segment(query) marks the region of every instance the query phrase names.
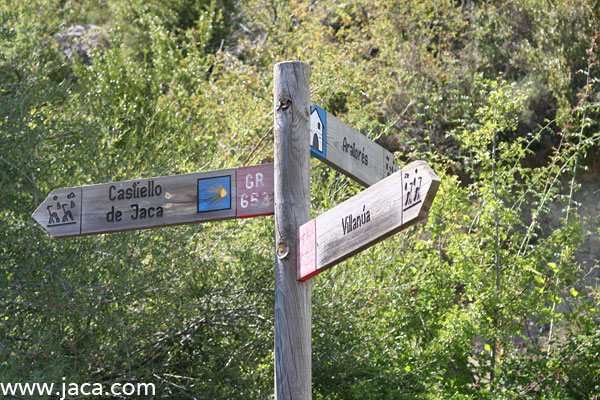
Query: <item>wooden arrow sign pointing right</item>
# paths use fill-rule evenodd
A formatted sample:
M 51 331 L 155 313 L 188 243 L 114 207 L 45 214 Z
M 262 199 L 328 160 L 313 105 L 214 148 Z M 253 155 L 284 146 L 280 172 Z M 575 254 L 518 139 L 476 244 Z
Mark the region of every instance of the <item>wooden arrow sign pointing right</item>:
M 426 217 L 440 184 L 440 180 L 431 168 L 423 161 L 416 161 L 375 184 L 341 204 L 303 225 L 299 229 L 297 258 L 297 280 L 306 280 L 396 233 L 412 225 Z
M 365 186 L 369 186 L 374 184 L 397 171 L 398 167 L 393 154 L 337 118 L 322 108 L 313 104 L 311 108 L 310 123 L 310 135 L 311 155 Z

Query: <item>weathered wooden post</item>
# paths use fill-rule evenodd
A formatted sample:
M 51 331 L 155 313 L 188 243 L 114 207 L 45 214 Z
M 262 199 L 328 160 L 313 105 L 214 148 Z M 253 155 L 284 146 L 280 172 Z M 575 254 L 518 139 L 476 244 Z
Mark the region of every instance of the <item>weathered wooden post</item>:
M 310 106 L 309 67 L 306 63 L 295 61 L 277 63 L 274 68 L 274 149 L 275 243 L 276 247 L 275 270 L 275 400 L 307 400 L 312 398 L 311 387 L 311 283 L 297 281 L 296 276 L 297 250 L 297 234 L 299 226 L 308 221 L 310 217 Z

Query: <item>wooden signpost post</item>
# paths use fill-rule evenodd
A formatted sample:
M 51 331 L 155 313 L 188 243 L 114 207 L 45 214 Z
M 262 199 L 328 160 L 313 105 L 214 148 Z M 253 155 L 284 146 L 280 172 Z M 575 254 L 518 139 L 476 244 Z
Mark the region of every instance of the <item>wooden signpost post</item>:
M 66 237 L 195 223 L 234 218 L 244 218 L 273 214 L 274 195 L 273 180 L 273 163 L 269 164 L 205 172 L 125 181 L 59 189 L 53 190 L 31 216 L 52 235 L 56 237 Z
M 309 112 L 310 108 L 309 67 L 306 63 L 296 61 L 277 63 L 274 68 L 274 125 L 275 189 L 275 314 L 275 400 L 310 400 L 312 395 L 311 384 L 311 282 L 300 282 L 296 280 L 297 241 L 298 227 L 310 219 L 310 177 Z
M 426 217 L 441 181 L 425 162 L 417 161 L 398 171 L 394 155 L 316 105 L 311 105 L 309 98 L 309 66 L 305 63 L 293 61 L 276 64 L 274 71 L 274 163 L 238 168 L 66 188 L 53 190 L 31 216 L 54 237 L 68 237 L 228 219 L 275 215 L 275 399 L 280 400 L 311 400 L 311 284 L 305 280 Z M 309 222 L 310 211 L 310 154 L 369 188 Z
M 359 252 L 412 225 L 426 217 L 441 181 L 424 161 L 416 161 L 332 209 L 302 225 L 299 229 L 298 242 L 297 280 L 306 280 Z
M 327 164 L 365 186 L 369 186 L 374 184 L 397 171 L 398 167 L 394 155 L 383 147 L 369 139 L 320 107 L 313 104 L 311 108 L 310 127 L 310 137 L 311 155 L 321 160 Z

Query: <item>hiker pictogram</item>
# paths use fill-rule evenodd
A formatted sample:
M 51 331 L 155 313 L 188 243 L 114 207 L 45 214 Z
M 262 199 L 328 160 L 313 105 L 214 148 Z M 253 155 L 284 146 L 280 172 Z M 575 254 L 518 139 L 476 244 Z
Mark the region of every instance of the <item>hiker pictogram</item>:
M 389 154 L 386 154 L 385 157 L 384 169 L 384 173 L 386 177 L 392 174 L 398 170 L 398 167 L 395 159 L 393 155 Z
M 71 209 L 75 208 L 76 204 L 74 200 L 75 198 L 75 194 L 76 193 L 72 192 L 66 196 L 68 200 L 66 203 L 61 202 L 56 194 L 53 198 L 56 205 L 52 204 L 46 206 L 48 212 L 49 218 L 47 226 L 58 226 L 71 224 L 75 224 L 76 222 Z M 59 212 L 63 214 L 59 216 Z
M 418 169 L 415 169 L 414 174 L 408 172 L 404 174 L 404 211 L 408 210 L 421 202 L 421 193 L 422 177 L 418 176 Z

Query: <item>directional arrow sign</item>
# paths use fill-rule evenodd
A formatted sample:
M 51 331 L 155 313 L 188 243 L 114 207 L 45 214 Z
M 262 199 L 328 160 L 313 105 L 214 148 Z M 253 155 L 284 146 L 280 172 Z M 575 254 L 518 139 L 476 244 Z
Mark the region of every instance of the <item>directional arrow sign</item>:
M 240 168 L 134 180 L 58 189 L 52 191 L 31 216 L 52 235 L 58 237 L 76 236 L 109 232 L 149 228 L 234 218 L 244 218 L 273 214 L 273 175 L 274 169 L 273 163 Z
M 393 154 L 346 124 L 317 105 L 313 105 L 311 109 L 310 130 L 311 155 L 317 158 L 363 185 L 369 186 L 392 174 L 397 171 L 398 167 Z
M 297 280 L 306 280 L 328 268 L 402 230 L 426 217 L 441 181 L 430 167 L 423 161 L 416 161 L 358 194 L 341 204 L 299 227 L 297 261 Z

